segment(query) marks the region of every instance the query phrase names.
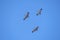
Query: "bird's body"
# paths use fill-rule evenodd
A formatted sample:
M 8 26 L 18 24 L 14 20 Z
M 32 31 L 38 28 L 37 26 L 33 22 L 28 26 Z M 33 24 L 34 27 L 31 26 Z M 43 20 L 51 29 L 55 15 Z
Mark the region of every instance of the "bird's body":
M 32 30 L 32 33 L 38 30 L 39 27 L 37 26 L 36 28 Z
M 26 17 L 25 15 L 24 20 L 26 20 L 29 16 L 29 12 L 27 12 Z
M 41 8 L 36 15 L 38 16 L 40 14 L 41 15 L 42 8 Z

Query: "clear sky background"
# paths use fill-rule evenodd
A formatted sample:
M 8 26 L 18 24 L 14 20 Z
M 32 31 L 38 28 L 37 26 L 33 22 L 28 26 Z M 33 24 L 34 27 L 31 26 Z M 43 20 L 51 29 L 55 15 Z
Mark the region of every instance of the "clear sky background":
M 0 40 L 60 40 L 60 0 L 0 0 Z M 24 21 L 23 19 L 25 14 L 27 14 L 25 13 L 29 11 L 30 13 L 29 19 L 28 17 L 27 20 Z M 40 8 L 44 9 L 42 10 L 42 14 L 38 16 L 36 16 L 37 11 L 40 9 Z M 35 26 L 39 26 L 39 30 L 33 33 L 32 34 L 32 30 L 33 30 Z

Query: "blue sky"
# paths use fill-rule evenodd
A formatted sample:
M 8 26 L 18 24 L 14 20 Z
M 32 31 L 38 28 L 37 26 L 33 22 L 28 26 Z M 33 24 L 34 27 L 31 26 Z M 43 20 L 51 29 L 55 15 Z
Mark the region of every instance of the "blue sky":
M 60 0 L 0 0 L 0 22 L 1 20 L 0 25 L 1 23 L 0 28 L 0 40 L 60 40 Z M 27 14 L 25 13 L 29 11 L 30 13 L 30 15 L 28 19 L 24 21 L 23 19 L 25 14 Z M 39 30 L 34 33 L 32 33 L 32 29 L 36 26 L 39 26 Z M 44 9 L 42 10 L 42 14 L 38 16 L 36 16 L 37 11 L 40 9 L 40 8 Z

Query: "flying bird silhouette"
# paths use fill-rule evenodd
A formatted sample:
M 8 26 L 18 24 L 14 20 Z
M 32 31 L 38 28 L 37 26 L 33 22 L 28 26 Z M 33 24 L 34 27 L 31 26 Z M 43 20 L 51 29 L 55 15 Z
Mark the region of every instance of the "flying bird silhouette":
M 38 30 L 39 26 L 38 26 L 32 30 L 32 34 L 33 33 Z
M 29 16 L 29 12 L 27 12 L 26 16 L 25 14 L 24 20 L 26 20 Z
M 41 8 L 36 15 L 38 16 L 40 14 L 41 16 L 42 9 L 43 8 Z

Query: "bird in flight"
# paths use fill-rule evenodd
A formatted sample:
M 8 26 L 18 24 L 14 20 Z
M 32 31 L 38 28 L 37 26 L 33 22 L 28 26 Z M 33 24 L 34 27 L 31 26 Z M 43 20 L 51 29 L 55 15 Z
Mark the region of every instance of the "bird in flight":
M 32 31 L 32 33 L 33 33 L 38 30 L 39 26 L 35 27 Z
M 26 16 L 25 14 L 24 20 L 26 20 L 29 16 L 29 12 L 27 12 Z
M 38 16 L 40 14 L 41 15 L 42 8 L 41 8 L 36 15 Z

